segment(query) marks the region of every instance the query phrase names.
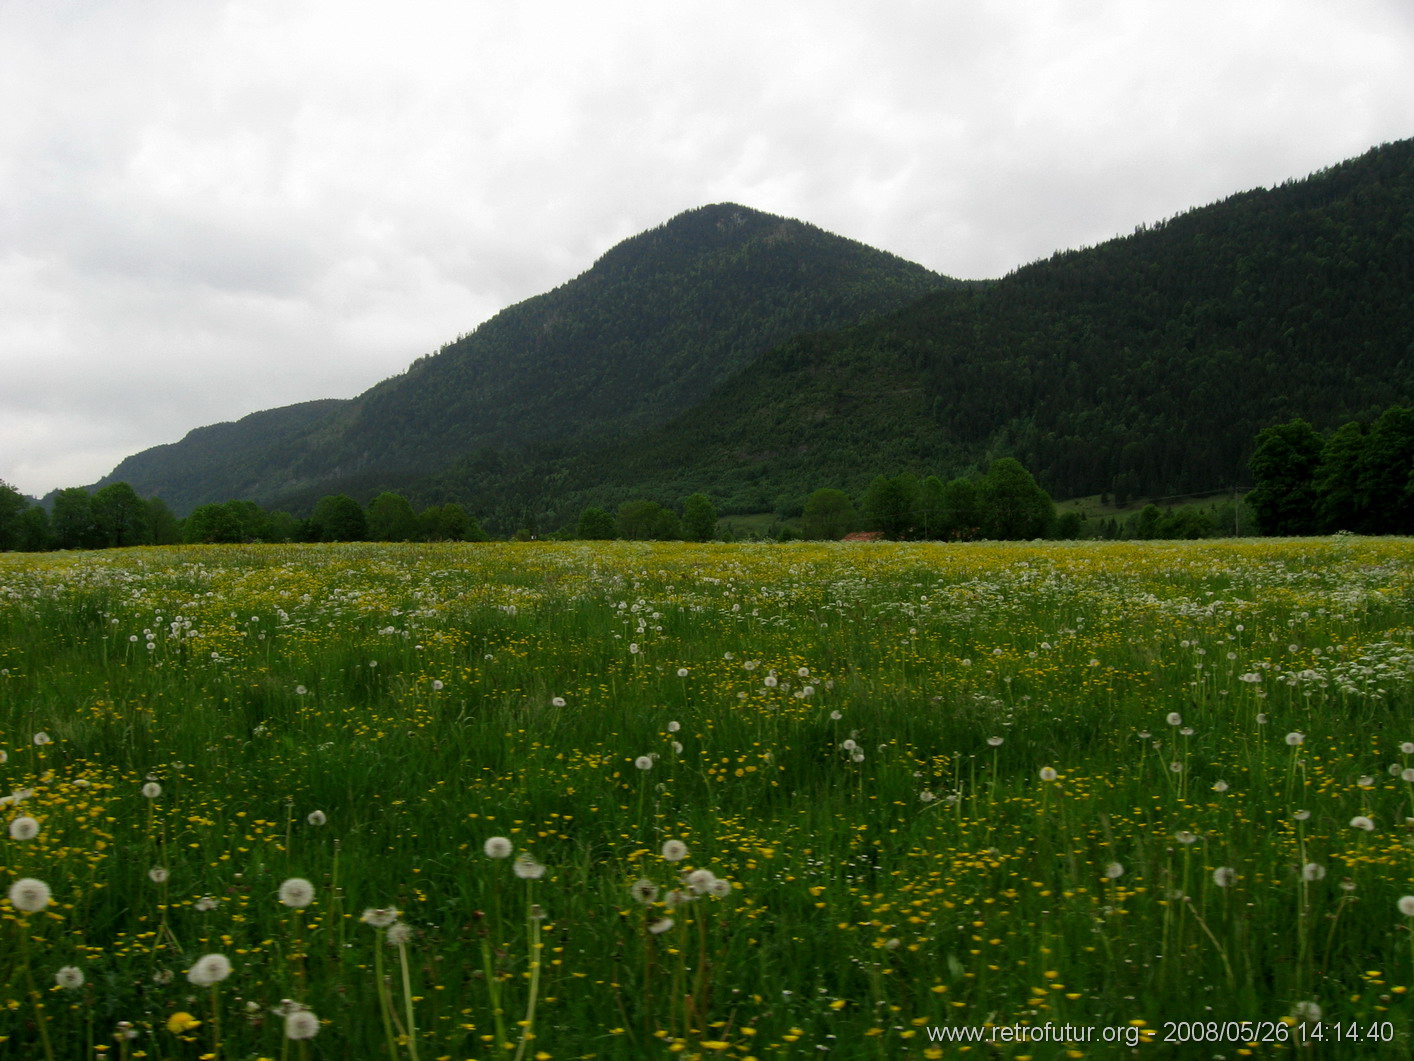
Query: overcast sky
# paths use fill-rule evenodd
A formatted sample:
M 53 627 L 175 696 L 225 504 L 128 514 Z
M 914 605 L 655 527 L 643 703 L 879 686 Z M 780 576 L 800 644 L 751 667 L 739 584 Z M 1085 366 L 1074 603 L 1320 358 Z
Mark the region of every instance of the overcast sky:
M 698 205 L 727 200 L 807 221 L 962 278 L 990 278 L 1059 249 L 1091 244 L 1239 190 L 1281 182 L 1414 133 L 1414 5 L 1407 0 L 773 0 L 695 2 L 372 0 L 0 0 L 0 477 L 31 494 L 95 481 L 131 453 L 256 410 L 322 397 L 351 397 L 507 306 L 574 278 L 614 243 Z

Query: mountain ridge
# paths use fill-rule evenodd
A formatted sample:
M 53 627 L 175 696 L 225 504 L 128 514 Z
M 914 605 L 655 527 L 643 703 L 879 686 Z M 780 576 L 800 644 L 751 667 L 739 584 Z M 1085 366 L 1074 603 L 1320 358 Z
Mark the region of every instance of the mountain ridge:
M 803 331 L 834 327 L 904 305 L 928 290 L 954 282 L 906 260 L 800 222 L 728 203 L 689 210 L 606 251 L 588 270 L 554 289 L 506 308 L 472 331 L 352 399 L 326 409 L 274 446 L 241 439 L 227 465 L 202 453 L 189 463 L 182 442 L 154 448 L 126 460 L 98 484 L 124 480 L 182 510 L 235 495 L 266 502 L 351 481 L 396 483 L 437 469 L 484 446 L 546 445 L 582 436 L 619 437 L 669 418 L 777 343 Z

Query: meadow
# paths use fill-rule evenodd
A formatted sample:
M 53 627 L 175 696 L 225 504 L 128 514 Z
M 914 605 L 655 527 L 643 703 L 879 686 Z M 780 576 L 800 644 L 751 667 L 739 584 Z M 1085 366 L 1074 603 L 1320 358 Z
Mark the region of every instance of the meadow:
M 32 1059 L 473 1058 L 1414 1057 L 1414 545 L 1404 539 L 1325 539 L 1171 543 L 685 545 L 630 543 L 177 547 L 0 557 L 0 1058 Z M 1046 1041 L 1019 1041 L 1018 1027 L 1048 1028 Z M 987 1026 L 991 1042 L 944 1041 Z

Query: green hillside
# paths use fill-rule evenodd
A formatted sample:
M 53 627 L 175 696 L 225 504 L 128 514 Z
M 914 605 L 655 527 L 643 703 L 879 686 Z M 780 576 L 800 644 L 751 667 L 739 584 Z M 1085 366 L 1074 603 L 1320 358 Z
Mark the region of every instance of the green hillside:
M 227 437 L 249 423 L 253 433 L 225 439 L 231 458 L 224 460 L 205 446 L 210 429 L 126 461 L 109 479 L 126 479 L 141 493 L 161 496 L 182 512 L 200 502 L 242 497 L 264 502 L 283 500 L 305 509 L 320 495 L 342 489 L 362 493 L 427 475 L 484 446 L 552 445 L 566 439 L 614 439 L 656 425 L 695 403 L 769 349 L 798 333 L 844 326 L 911 303 L 924 293 L 952 283 L 911 262 L 798 222 L 726 204 L 695 209 L 612 248 L 585 274 L 547 293 L 510 307 L 462 338 L 411 365 L 407 371 L 303 424 L 303 429 L 272 440 L 252 418 L 222 428 Z
M 1057 497 L 1109 492 L 1124 497 L 1182 494 L 1245 485 L 1253 437 L 1265 425 L 1302 415 L 1320 429 L 1375 416 L 1389 404 L 1414 400 L 1414 141 L 1403 141 L 1275 189 L 1246 192 L 1093 248 L 1062 252 L 992 283 L 938 290 L 904 309 L 849 329 L 797 337 L 769 352 L 673 421 L 627 442 L 546 461 L 513 452 L 480 455 L 420 488 L 430 495 L 459 497 L 509 521 L 562 522 L 581 502 L 608 503 L 636 493 L 669 501 L 705 489 L 728 509 L 766 506 L 823 485 L 859 489 L 878 472 L 964 473 L 999 455 L 1016 456 Z

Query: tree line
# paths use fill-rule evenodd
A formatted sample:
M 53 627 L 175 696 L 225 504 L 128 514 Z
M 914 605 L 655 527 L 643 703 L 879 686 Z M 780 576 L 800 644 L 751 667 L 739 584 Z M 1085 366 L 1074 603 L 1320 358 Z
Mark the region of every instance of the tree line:
M 0 551 L 36 551 L 198 543 L 362 541 L 487 541 L 479 523 L 458 504 L 433 505 L 417 513 L 405 497 L 388 491 L 374 498 L 366 508 L 345 494 L 322 497 L 308 517 L 300 518 L 283 511 L 267 511 L 247 499 L 201 505 L 179 520 L 160 497 L 142 499 L 126 481 L 109 484 L 91 493 L 80 486 L 57 492 L 49 509 L 31 501 L 0 480 Z
M 1309 535 L 1345 531 L 1364 534 L 1414 534 L 1414 406 L 1389 406 L 1373 422 L 1351 421 L 1323 435 L 1302 418 L 1271 426 L 1258 433 L 1250 466 L 1255 486 L 1247 498 L 1263 535 Z

